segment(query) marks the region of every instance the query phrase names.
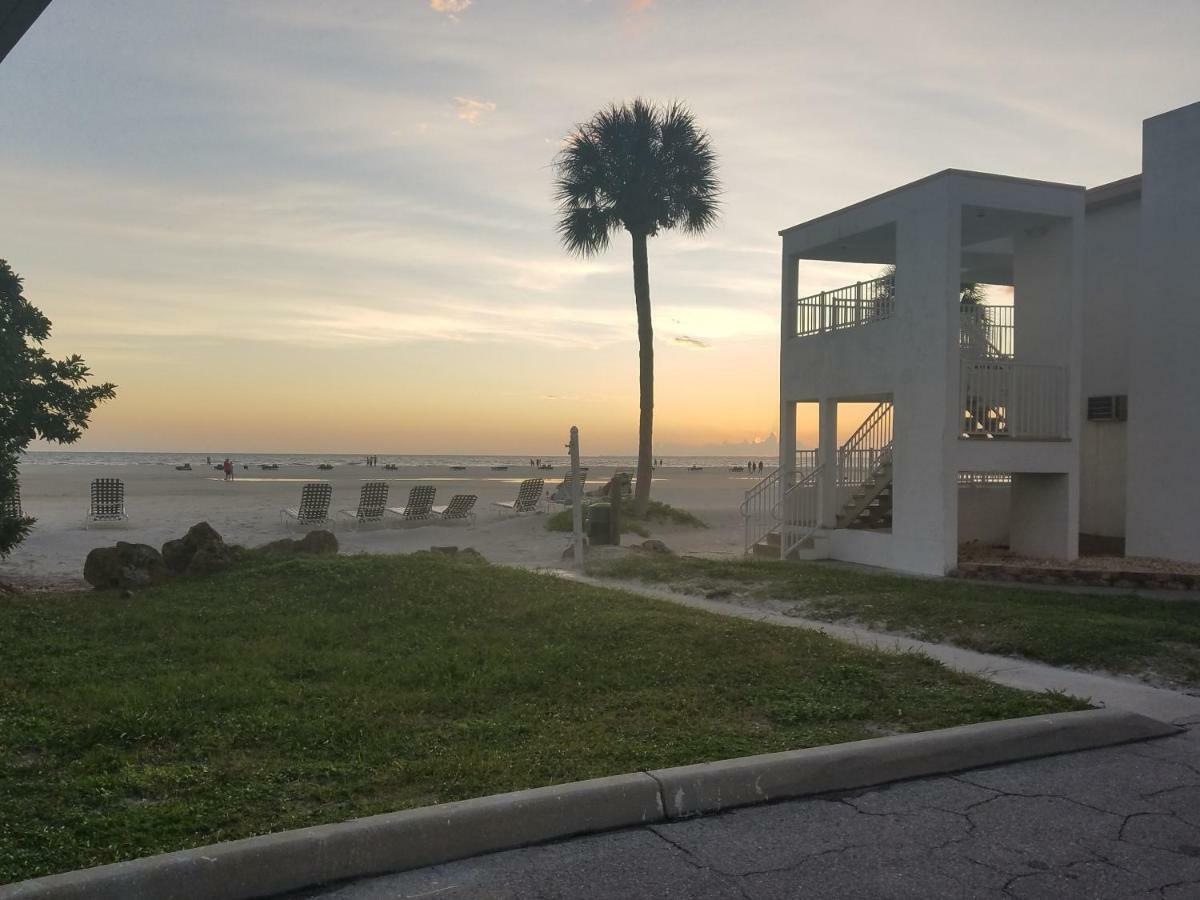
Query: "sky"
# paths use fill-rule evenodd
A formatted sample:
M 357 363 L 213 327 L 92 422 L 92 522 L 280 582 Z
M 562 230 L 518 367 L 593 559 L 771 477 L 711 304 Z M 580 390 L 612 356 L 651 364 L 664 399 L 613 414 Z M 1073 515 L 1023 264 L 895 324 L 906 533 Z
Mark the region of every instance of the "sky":
M 638 97 L 687 103 L 713 138 L 724 188 L 720 223 L 704 238 L 662 235 L 650 241 L 650 277 L 656 336 L 656 451 L 661 454 L 774 452 L 778 418 L 779 230 L 949 166 L 1095 186 L 1140 171 L 1140 120 L 1200 97 L 1200 5 L 1195 2 L 721 2 L 717 0 L 55 0 L 0 67 L 0 253 L 25 279 L 25 294 L 54 321 L 53 353 L 82 353 L 99 379 L 118 383 L 118 397 L 98 410 L 79 450 L 558 453 L 575 423 L 586 455 L 636 451 L 637 349 L 629 242 L 624 234 L 599 258 L 571 258 L 556 241 L 552 161 L 570 127 L 609 103 Z M 805 265 L 802 294 L 846 283 L 837 268 Z M 815 442 L 815 421 L 800 422 L 800 443 Z

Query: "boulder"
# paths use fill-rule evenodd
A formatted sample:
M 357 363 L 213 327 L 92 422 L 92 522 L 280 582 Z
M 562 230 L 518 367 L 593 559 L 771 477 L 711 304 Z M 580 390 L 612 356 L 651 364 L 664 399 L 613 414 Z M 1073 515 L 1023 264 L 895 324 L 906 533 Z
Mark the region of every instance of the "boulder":
M 470 546 L 461 550 L 458 554 L 458 558 L 467 560 L 471 562 L 487 564 L 487 559 L 478 551 Z
M 223 543 L 202 545 L 192 555 L 183 574 L 190 576 L 203 576 L 215 574 L 231 568 L 234 562 L 232 549 Z
M 183 538 L 165 542 L 162 548 L 162 556 L 169 571 L 175 574 L 205 574 L 209 571 L 217 571 L 221 569 L 209 569 L 204 572 L 199 571 L 207 566 L 203 563 L 193 571 L 191 563 L 198 552 L 204 551 L 210 560 L 223 557 L 228 559 L 232 564 L 232 556 L 228 552 L 221 535 L 205 521 L 192 526 Z
M 281 555 L 308 554 L 314 555 L 329 554 L 337 554 L 339 547 L 337 539 L 332 532 L 324 530 L 310 532 L 300 539 L 283 539 L 263 545 L 260 550 L 267 553 Z
M 640 544 L 639 549 L 647 553 L 667 555 L 672 555 L 672 551 L 669 548 L 663 541 L 655 539 L 649 539 L 644 541 Z
M 117 542 L 116 546 L 96 548 L 89 552 L 84 564 L 84 579 L 98 589 L 145 587 L 167 577 L 168 571 L 162 555 L 151 545 Z
M 339 546 L 338 541 L 333 532 L 326 530 L 311 531 L 298 541 L 296 550 L 301 553 L 318 555 L 325 554 L 338 554 Z
M 431 546 L 430 551 L 432 554 L 437 555 L 456 556 L 460 549 L 456 546 Z

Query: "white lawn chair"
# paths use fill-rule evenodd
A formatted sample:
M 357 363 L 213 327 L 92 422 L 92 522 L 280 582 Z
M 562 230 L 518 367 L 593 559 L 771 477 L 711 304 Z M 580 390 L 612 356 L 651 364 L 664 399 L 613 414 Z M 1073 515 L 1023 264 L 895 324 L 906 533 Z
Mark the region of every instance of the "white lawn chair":
M 405 521 L 422 521 L 431 518 L 433 514 L 433 502 L 435 498 L 436 487 L 428 485 L 415 485 L 410 490 L 407 502 L 404 507 L 388 508 L 387 511 Z
M 519 488 L 516 499 L 512 501 L 494 501 L 493 505 L 517 514 L 523 514 L 537 511 L 544 486 L 544 478 L 530 478 L 522 482 Z
M 357 510 L 342 510 L 341 514 L 352 519 L 356 526 L 361 526 L 366 524 L 383 522 L 389 487 L 388 483 L 384 481 L 368 481 L 363 484 L 360 491 L 360 497 Z
M 332 486 L 326 482 L 314 482 L 303 485 L 299 507 L 283 509 L 280 513 L 281 523 L 286 527 L 290 527 L 293 523 L 298 526 L 313 527 L 323 527 L 332 524 L 329 513 L 332 495 Z
M 90 507 L 85 519 L 85 529 L 94 523 L 123 521 L 128 519 L 124 499 L 124 484 L 119 478 L 97 478 L 92 481 L 90 492 Z
M 476 517 L 474 510 L 477 499 L 477 495 L 455 495 L 447 506 L 432 506 L 432 512 L 440 521 L 467 521 L 473 523 Z

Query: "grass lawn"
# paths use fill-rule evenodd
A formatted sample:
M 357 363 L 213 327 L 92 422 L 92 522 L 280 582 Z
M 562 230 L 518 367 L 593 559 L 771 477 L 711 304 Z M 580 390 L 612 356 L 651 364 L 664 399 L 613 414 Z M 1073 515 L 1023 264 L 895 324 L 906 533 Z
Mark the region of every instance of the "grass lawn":
M 863 572 L 827 564 L 749 560 L 717 561 L 668 557 L 634 557 L 591 564 L 591 575 L 666 584 L 675 589 L 712 597 L 740 597 L 789 602 L 800 615 L 829 622 L 849 622 L 992 653 L 1030 658 L 1052 664 L 1138 674 L 1181 686 L 1200 687 L 1200 603 L 1042 591 L 949 580 L 922 579 Z
M 948 671 L 923 657 L 880 653 L 839 643 L 811 632 L 738 621 L 524 571 L 424 555 L 250 561 L 209 580 L 173 582 L 123 600 L 111 592 L 0 599 L 5 661 L 0 670 L 0 882 L 293 827 L 582 778 L 1079 707 L 1072 698 L 1022 693 Z

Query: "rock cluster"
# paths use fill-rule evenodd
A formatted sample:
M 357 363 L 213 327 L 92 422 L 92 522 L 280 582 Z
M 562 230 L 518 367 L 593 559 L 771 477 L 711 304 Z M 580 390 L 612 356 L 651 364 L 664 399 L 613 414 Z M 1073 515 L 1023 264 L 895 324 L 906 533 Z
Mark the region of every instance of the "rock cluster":
M 441 555 L 450 556 L 475 562 L 486 562 L 486 560 L 480 552 L 470 547 L 464 548 L 460 550 L 457 546 L 431 546 L 430 553 L 436 555 Z
M 206 521 L 192 526 L 182 538 L 167 541 L 160 551 L 146 544 L 117 542 L 115 546 L 96 548 L 89 552 L 84 564 L 84 579 L 98 589 L 130 589 L 148 586 L 173 575 L 196 576 L 211 575 L 232 567 L 234 560 L 234 551 Z

